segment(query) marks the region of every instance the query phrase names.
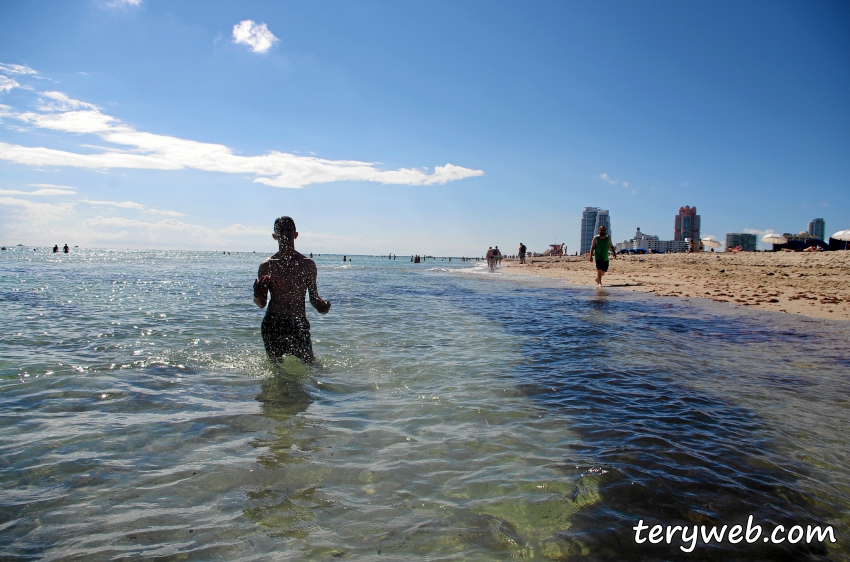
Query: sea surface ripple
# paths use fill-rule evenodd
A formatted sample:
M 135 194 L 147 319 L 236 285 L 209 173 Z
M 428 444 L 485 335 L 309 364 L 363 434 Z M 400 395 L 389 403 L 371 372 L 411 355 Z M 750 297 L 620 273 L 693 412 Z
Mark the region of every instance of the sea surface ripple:
M 850 524 L 850 400 L 848 324 L 725 308 L 717 304 L 570 287 L 550 280 L 491 274 L 478 264 L 436 259 L 421 264 L 366 257 L 317 256 L 320 293 L 334 304 L 328 316 L 309 312 L 318 364 L 307 367 L 290 358 L 277 367 L 266 362 L 259 331 L 263 312 L 251 303 L 251 286 L 261 254 L 76 249 L 69 255 L 18 246 L 0 254 L 0 556 L 9 560 L 125 559 L 198 560 L 359 559 L 487 560 L 521 558 L 613 560 L 847 560 Z M 761 526 L 833 525 L 838 543 L 701 544 L 684 554 L 680 542 L 636 545 L 632 528 L 640 519 L 651 525 L 743 525 L 751 514 Z

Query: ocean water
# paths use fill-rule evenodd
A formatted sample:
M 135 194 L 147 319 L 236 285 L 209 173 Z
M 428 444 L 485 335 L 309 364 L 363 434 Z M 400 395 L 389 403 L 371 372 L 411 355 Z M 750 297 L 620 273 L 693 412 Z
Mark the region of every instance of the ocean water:
M 481 264 L 429 260 L 423 264 L 362 257 L 318 256 L 319 290 L 334 305 L 326 317 L 309 310 L 317 365 L 305 366 L 290 358 L 277 367 L 266 362 L 259 331 L 263 312 L 252 304 L 251 284 L 263 255 L 242 253 L 76 250 L 67 256 L 18 247 L 0 254 L 0 551 L 3 560 L 130 559 L 187 560 L 498 560 L 515 558 L 617 560 L 847 560 L 850 524 L 850 328 L 847 324 L 739 310 L 708 303 L 571 287 L 549 280 L 486 273 Z M 642 519 L 649 525 L 745 525 L 749 515 L 768 532 L 776 525 L 832 525 L 837 542 L 698 544 L 691 554 L 681 551 L 682 541 L 636 544 L 633 528 Z

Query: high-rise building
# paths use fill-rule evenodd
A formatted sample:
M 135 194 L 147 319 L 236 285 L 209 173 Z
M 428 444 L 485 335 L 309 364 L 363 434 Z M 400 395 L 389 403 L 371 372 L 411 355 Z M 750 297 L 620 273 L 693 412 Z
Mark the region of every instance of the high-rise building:
M 688 243 L 681 241 L 674 241 L 670 240 L 666 241 L 659 240 L 658 235 L 651 235 L 643 233 L 638 226 L 634 238 L 620 243 L 616 244 L 616 250 L 619 251 L 625 249 L 643 249 L 661 253 L 684 252 L 688 250 Z
M 581 228 L 581 234 L 580 253 L 583 254 L 589 252 L 594 237 L 598 232 L 600 226 L 605 226 L 609 237 L 612 236 L 609 211 L 594 207 L 585 207 L 582 217 Z
M 808 234 L 812 237 L 821 240 L 825 240 L 825 222 L 823 218 L 816 218 L 808 223 Z
M 679 208 L 679 213 L 675 218 L 674 237 L 674 241 L 684 241 L 686 238 L 693 241 L 700 239 L 700 216 L 696 214 L 697 208 L 687 206 Z
M 757 251 L 757 240 L 755 234 L 741 233 L 726 233 L 726 239 L 725 246 L 727 249 L 731 248 L 740 247 L 742 251 Z

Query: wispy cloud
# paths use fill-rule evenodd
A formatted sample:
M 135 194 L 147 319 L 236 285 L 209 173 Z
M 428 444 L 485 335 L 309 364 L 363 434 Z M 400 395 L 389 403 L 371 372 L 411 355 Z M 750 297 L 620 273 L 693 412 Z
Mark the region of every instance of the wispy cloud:
M 6 76 L 0 75 L 0 93 L 4 93 L 12 90 L 12 89 L 20 87 L 20 85 L 17 81 Z
M 143 204 L 131 201 L 113 201 L 93 200 L 83 199 L 81 202 L 94 206 L 106 206 L 114 208 L 119 208 L 134 209 L 149 213 L 159 214 L 168 216 L 181 217 L 186 215 L 176 211 L 162 210 L 150 208 Z
M 172 219 L 168 219 L 152 222 L 116 217 L 98 217 L 83 222 L 83 226 L 91 230 L 89 236 L 105 239 L 125 238 L 132 233 L 133 240 L 162 247 L 164 245 L 173 247 L 175 240 L 179 240 L 186 247 L 200 246 L 210 248 L 234 247 L 245 242 L 269 237 L 268 229 L 251 228 L 237 223 L 224 228 L 216 229 Z M 115 229 L 122 229 L 116 233 Z
M 142 3 L 142 0 L 107 0 L 104 5 L 111 8 L 131 6 L 133 7 L 138 6 Z
M 774 229 L 767 229 L 763 230 L 748 228 L 746 228 L 741 231 L 744 233 L 750 234 L 754 234 L 760 237 L 769 234 L 775 233 Z
M 42 196 L 69 195 L 75 194 L 76 191 L 65 189 L 60 189 L 49 187 L 47 187 L 31 191 L 0 189 L 0 194 L 7 195 Z
M 609 177 L 607 173 L 602 173 L 597 176 L 597 177 L 603 181 L 612 185 L 616 185 L 618 182 L 618 180 L 615 180 Z
M 595 177 L 611 185 L 616 185 L 620 184 L 627 189 L 631 184 L 626 181 L 619 182 L 621 181 L 611 178 L 607 173 L 602 173 Z M 636 190 L 633 190 L 632 193 L 636 193 Z
M 395 170 L 381 170 L 376 163 L 350 160 L 332 160 L 273 151 L 257 156 L 238 156 L 226 145 L 200 142 L 164 135 L 139 131 L 102 112 L 92 104 L 72 99 L 60 92 L 45 92 L 40 95 L 40 112 L 6 113 L 6 117 L 13 117 L 32 127 L 76 134 L 94 134 L 107 142 L 118 146 L 93 153 L 72 152 L 41 147 L 30 147 L 0 142 L 0 159 L 31 166 L 64 166 L 94 169 L 126 168 L 168 170 L 193 169 L 226 173 L 255 175 L 254 182 L 282 188 L 301 188 L 309 184 L 343 181 L 364 181 L 398 185 L 433 185 L 483 175 L 483 171 L 466 168 L 449 163 L 434 167 L 430 173 L 424 168 L 403 168 Z
M 54 188 L 64 190 L 71 190 L 75 193 L 77 188 L 70 186 L 53 184 L 45 183 L 34 183 L 30 184 L 27 184 L 31 187 L 48 188 Z
M 63 226 L 74 214 L 75 203 L 70 202 L 53 204 L 38 202 L 12 197 L 0 196 L 0 236 L 5 240 L 14 240 L 23 241 L 29 244 L 47 243 L 52 235 L 64 230 Z
M 38 102 L 40 111 L 61 111 L 65 112 L 83 109 L 86 110 L 93 110 L 97 111 L 98 109 L 95 105 L 70 98 L 66 95 L 60 92 L 54 91 L 41 92 Z
M 240 44 L 244 44 L 250 47 L 253 52 L 258 53 L 263 53 L 267 52 L 278 38 L 274 36 L 265 23 L 258 24 L 252 20 L 244 20 L 235 25 L 232 32 L 234 43 Z
M 0 63 L 0 73 L 11 75 L 35 75 L 38 73 L 36 71 L 25 65 L 10 64 Z

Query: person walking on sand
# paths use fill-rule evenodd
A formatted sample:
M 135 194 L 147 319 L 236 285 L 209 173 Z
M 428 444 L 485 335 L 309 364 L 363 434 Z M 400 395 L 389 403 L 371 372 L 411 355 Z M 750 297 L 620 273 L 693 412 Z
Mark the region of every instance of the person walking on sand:
M 519 263 L 521 264 L 525 264 L 525 260 L 526 256 L 527 248 L 521 241 L 518 250 Z
M 317 289 L 317 269 L 314 261 L 294 250 L 294 241 L 298 236 L 293 218 L 285 216 L 277 219 L 274 224 L 273 238 L 278 241 L 279 251 L 261 263 L 253 289 L 255 304 L 262 309 L 266 306 L 268 293 L 271 292 L 271 299 L 261 326 L 262 337 L 267 356 L 274 361 L 280 361 L 285 354 L 296 356 L 304 363 L 312 363 L 314 359 L 309 325 L 305 308 L 305 294 L 309 292 L 310 303 L 320 314 L 327 314 L 332 304 L 320 298 Z
M 609 255 L 613 256 L 616 260 L 616 253 L 612 251 L 612 246 L 610 238 L 607 234 L 607 230 L 604 225 L 599 227 L 599 234 L 594 237 L 589 254 L 589 259 L 596 262 L 597 275 L 596 284 L 598 288 L 602 288 L 602 276 L 608 271 L 609 261 Z
M 492 270 L 495 268 L 495 263 L 494 252 L 492 247 L 489 247 L 487 252 L 486 255 L 487 264 L 489 269 Z

